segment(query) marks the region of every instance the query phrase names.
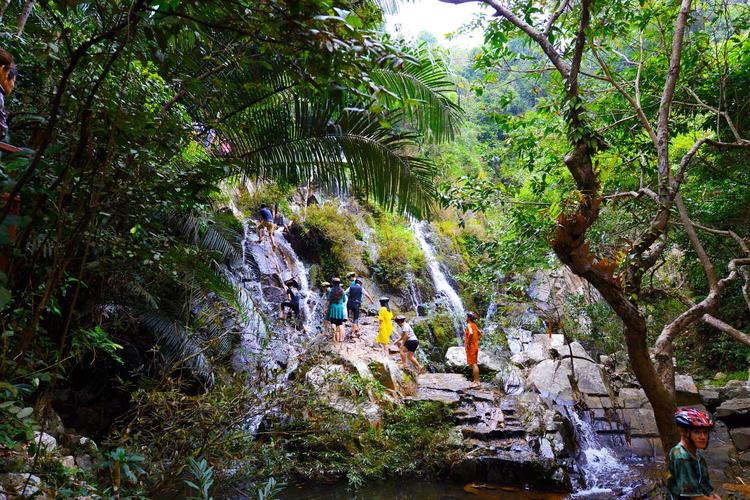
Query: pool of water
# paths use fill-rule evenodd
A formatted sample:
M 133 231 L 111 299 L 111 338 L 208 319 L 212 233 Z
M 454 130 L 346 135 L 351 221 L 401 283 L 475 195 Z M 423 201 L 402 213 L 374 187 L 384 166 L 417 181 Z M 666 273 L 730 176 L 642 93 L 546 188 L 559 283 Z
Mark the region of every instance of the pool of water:
M 298 484 L 289 484 L 281 494 L 280 498 L 286 500 L 465 500 L 487 500 L 500 498 L 510 500 L 560 500 L 567 498 L 566 494 L 551 492 L 534 492 L 493 485 L 470 484 L 465 486 L 457 483 L 413 481 L 411 482 L 396 481 L 392 482 L 369 483 L 355 490 L 350 488 L 345 484 L 321 485 L 312 485 L 308 483 Z

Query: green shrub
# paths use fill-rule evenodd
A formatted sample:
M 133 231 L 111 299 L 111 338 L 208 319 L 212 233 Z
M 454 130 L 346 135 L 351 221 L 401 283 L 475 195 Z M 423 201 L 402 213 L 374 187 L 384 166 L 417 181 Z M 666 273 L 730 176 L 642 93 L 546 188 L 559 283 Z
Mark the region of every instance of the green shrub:
M 748 371 L 744 370 L 730 372 L 725 374 L 725 376 L 715 380 L 709 380 L 707 383 L 708 385 L 716 387 L 723 387 L 729 381 L 733 380 L 737 380 L 744 381 L 748 379 Z
M 288 199 L 295 189 L 293 185 L 284 184 L 276 182 L 261 185 L 252 193 L 246 189 L 241 188 L 236 200 L 237 208 L 241 211 L 248 217 L 256 217 L 261 205 L 265 204 L 272 209 L 276 204 L 285 215 L 290 216 L 290 211 Z
M 442 361 L 448 348 L 457 345 L 457 339 L 455 333 L 453 319 L 447 313 L 439 313 L 428 317 L 417 322 L 413 326 L 416 334 L 420 341 L 424 343 L 424 348 L 426 352 L 431 352 L 433 358 L 437 358 L 436 361 Z
M 301 255 L 306 259 L 320 264 L 320 271 L 319 275 L 322 280 L 330 281 L 332 277 L 340 276 L 351 270 L 356 272 L 364 270 L 362 259 L 362 250 L 356 241 L 358 234 L 353 216 L 338 212 L 337 206 L 332 203 L 327 203 L 317 206 L 311 206 L 307 208 L 306 219 L 300 224 L 293 225 L 290 230 L 292 240 L 301 243 L 295 246 Z
M 390 214 L 380 214 L 375 226 L 378 248 L 377 262 L 371 264 L 374 277 L 387 289 L 393 291 L 403 290 L 407 285 L 406 275 L 409 271 L 416 277 L 420 277 L 426 271 L 426 262 L 425 257 L 411 230 L 403 218 Z

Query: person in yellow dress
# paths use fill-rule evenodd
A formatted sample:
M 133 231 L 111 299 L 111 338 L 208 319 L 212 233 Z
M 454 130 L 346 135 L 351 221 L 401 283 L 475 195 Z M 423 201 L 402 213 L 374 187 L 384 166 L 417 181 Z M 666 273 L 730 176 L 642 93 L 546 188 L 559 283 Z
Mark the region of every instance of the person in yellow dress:
M 381 297 L 379 302 L 381 306 L 378 313 L 379 323 L 379 330 L 375 341 L 382 346 L 384 354 L 387 358 L 388 354 L 388 345 L 390 342 L 390 338 L 393 331 L 393 325 L 392 321 L 393 315 L 390 309 L 388 297 Z

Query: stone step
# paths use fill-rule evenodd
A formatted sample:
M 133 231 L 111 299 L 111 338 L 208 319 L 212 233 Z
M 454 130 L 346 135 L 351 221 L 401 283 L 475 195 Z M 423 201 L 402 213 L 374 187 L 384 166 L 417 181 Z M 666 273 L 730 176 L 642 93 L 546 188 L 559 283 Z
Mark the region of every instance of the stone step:
M 499 428 L 465 427 L 461 429 L 464 438 L 473 438 L 482 441 L 517 438 L 526 436 L 526 428 L 514 426 L 513 427 L 507 426 Z

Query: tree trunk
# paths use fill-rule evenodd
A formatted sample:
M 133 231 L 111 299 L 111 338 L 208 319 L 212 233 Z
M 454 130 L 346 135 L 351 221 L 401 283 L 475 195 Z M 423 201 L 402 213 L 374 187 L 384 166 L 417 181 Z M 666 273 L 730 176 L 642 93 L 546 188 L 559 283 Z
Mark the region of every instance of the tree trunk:
M 16 35 L 21 36 L 25 28 L 25 25 L 31 13 L 36 2 L 36 0 L 27 0 L 19 17 L 17 25 L 17 30 Z
M 2 0 L 0 3 L 0 19 L 1 21 L 3 17 L 5 13 L 5 12 L 9 5 L 11 0 Z

